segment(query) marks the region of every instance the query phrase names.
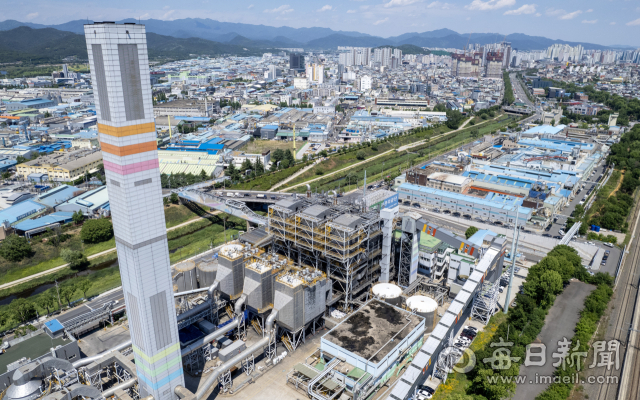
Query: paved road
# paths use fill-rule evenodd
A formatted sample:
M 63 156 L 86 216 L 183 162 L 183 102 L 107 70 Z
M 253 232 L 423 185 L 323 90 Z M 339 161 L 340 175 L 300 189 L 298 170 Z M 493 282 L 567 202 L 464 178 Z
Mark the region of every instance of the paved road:
M 525 92 L 525 89 L 523 89 L 522 83 L 517 77 L 515 73 L 510 74 L 510 78 L 512 86 L 516 93 L 516 100 L 524 103 L 528 106 L 534 109 L 534 104 L 530 101 Z
M 545 320 L 545 324 L 537 338 L 546 346 L 545 353 L 545 363 L 541 366 L 526 366 L 522 364 L 520 368 L 520 376 L 526 378 L 525 384 L 518 384 L 513 400 L 530 400 L 535 398 L 551 384 L 536 382 L 539 377 L 552 377 L 556 369 L 552 364 L 559 360 L 551 356 L 558 351 L 558 342 L 565 338 L 570 342 L 574 334 L 574 330 L 579 318 L 579 313 L 583 308 L 585 299 L 595 287 L 579 281 L 572 281 L 556 299 Z

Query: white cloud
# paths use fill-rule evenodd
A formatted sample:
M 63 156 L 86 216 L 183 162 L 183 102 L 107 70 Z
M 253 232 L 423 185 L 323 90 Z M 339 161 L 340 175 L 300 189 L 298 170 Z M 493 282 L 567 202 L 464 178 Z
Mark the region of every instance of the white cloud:
M 387 8 L 391 7 L 395 7 L 404 6 L 416 3 L 422 0 L 392 0 L 390 1 L 383 6 Z
M 633 21 L 628 22 L 626 25 L 631 26 L 636 26 L 640 25 L 640 18 L 638 19 L 637 19 Z
M 364 5 L 359 7 L 361 8 L 359 9 L 363 10 L 367 10 L 370 6 L 368 5 Z
M 473 0 L 471 3 L 464 7 L 469 10 L 479 10 L 481 11 L 492 10 L 515 5 L 516 0 L 490 0 L 486 1 L 478 0 Z
M 252 4 L 248 6 L 247 9 L 252 9 L 254 6 L 254 4 Z
M 37 12 L 33 13 L 31 13 L 26 16 L 27 21 L 28 20 L 31 20 L 37 18 L 39 15 L 39 13 Z
M 447 3 L 443 3 L 439 1 L 433 1 L 426 6 L 426 8 L 430 9 L 431 8 L 439 8 L 444 10 L 452 8 L 452 4 Z
M 169 20 L 172 14 L 173 15 L 175 12 L 175 10 L 171 10 L 167 12 L 159 19 L 164 20 Z
M 543 14 L 539 13 L 536 13 L 535 16 L 537 17 L 539 17 Z
M 536 5 L 534 4 L 526 4 L 517 9 L 509 10 L 504 13 L 504 15 L 517 15 L 530 14 L 534 14 L 536 11 Z
M 583 20 L 582 23 L 585 24 L 593 24 L 597 23 L 598 20 L 597 19 L 595 20 Z
M 334 8 L 330 5 L 326 5 L 316 11 L 320 12 L 329 11 L 333 9 Z
M 168 6 L 164 6 L 163 9 L 166 10 L 170 9 L 170 6 L 166 5 Z
M 610 25 L 616 25 L 616 22 L 610 22 Z
M 267 13 L 279 13 L 284 14 L 289 13 L 295 11 L 289 6 L 291 5 L 282 5 L 278 7 L 273 9 L 265 9 L 264 12 Z
M 560 17 L 560 19 L 565 20 L 569 20 L 574 18 L 583 12 L 580 10 L 578 10 L 570 13 L 568 13 Z
M 588 13 L 593 12 L 593 9 L 588 9 L 586 12 Z
M 566 11 L 562 9 L 558 9 L 550 8 L 546 10 L 546 15 L 551 16 L 557 16 L 562 15 L 566 13 Z
M 378 20 L 373 23 L 373 25 L 378 25 L 386 22 L 390 19 L 388 17 L 381 20 Z
M 350 14 L 358 12 L 355 10 L 348 10 L 347 13 L 351 13 Z
M 141 21 L 143 19 L 145 19 L 150 18 L 150 14 L 148 13 L 146 13 L 140 16 Z

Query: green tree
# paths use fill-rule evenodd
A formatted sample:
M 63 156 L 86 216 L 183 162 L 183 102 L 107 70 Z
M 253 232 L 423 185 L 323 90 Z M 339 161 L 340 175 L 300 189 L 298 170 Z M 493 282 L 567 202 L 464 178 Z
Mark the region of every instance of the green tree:
M 88 262 L 86 258 L 82 253 L 82 252 L 69 249 L 63 249 L 60 254 L 62 259 L 68 264 L 71 269 L 78 270 L 83 268 L 87 266 Z
M 240 169 L 243 173 L 247 171 L 248 170 L 252 169 L 252 165 L 250 160 L 247 158 L 245 158 L 240 168 Z
M 7 237 L 0 245 L 0 256 L 8 261 L 14 262 L 18 262 L 26 258 L 31 256 L 33 252 L 31 247 L 29 243 L 26 238 L 13 234 Z
M 285 159 L 281 161 L 281 165 L 282 169 L 284 169 L 289 168 L 290 164 L 289 160 L 287 159 Z
M 328 157 L 328 154 L 326 150 L 322 150 L 320 153 L 320 156 L 324 157 Z
M 359 160 L 364 160 L 366 157 L 366 153 L 364 151 L 360 150 L 356 153 L 356 158 Z
M 37 305 L 42 309 L 46 309 L 48 315 L 52 309 L 55 309 L 56 302 L 56 298 L 51 288 L 40 295 L 37 299 Z
M 82 213 L 83 212 L 79 210 L 75 212 L 74 212 L 72 217 L 72 221 L 77 225 L 79 225 L 84 219 L 84 214 Z
M 114 235 L 113 230 L 113 226 L 110 220 L 103 218 L 90 220 L 84 223 L 81 230 L 81 239 L 86 243 L 98 243 L 106 241 L 111 239 Z
M 209 174 L 203 169 L 202 169 L 199 175 L 199 177 L 201 181 L 205 181 L 209 178 Z
M 172 193 L 171 194 L 169 197 L 169 201 L 173 204 L 178 204 L 179 202 L 179 197 L 176 192 Z
M 472 236 L 477 232 L 480 230 L 478 228 L 474 226 L 469 226 L 465 232 L 465 235 L 468 240 L 471 236 Z
M 163 197 L 163 204 L 164 206 L 168 206 L 170 202 L 168 197 Z
M 78 289 L 82 292 L 85 299 L 87 298 L 87 291 L 93 286 L 93 282 L 92 282 L 87 278 L 86 278 L 78 282 Z
M 73 296 L 76 292 L 78 289 L 76 285 L 72 283 L 72 284 L 65 285 L 60 288 L 60 295 L 68 304 L 68 306 L 70 306 L 70 302 Z
M 229 177 L 233 180 L 234 177 L 237 173 L 234 162 L 232 161 L 231 161 L 225 171 L 225 176 Z
M 13 318 L 21 323 L 24 323 L 34 317 L 36 313 L 36 309 L 34 304 L 31 300 L 24 298 L 19 298 L 12 301 L 10 305 L 10 308 Z

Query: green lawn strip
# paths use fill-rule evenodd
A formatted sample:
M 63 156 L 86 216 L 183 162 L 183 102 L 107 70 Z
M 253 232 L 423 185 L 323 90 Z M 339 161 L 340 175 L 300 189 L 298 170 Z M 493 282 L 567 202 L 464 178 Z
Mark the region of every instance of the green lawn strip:
M 580 313 L 580 318 L 575 329 L 575 334 L 572 340 L 570 347 L 572 353 L 581 352 L 588 354 L 591 340 L 597 329 L 598 323 L 608 306 L 610 300 L 613 294 L 612 288 L 609 285 L 601 284 L 585 299 L 584 308 Z M 576 383 L 571 379 L 582 370 L 581 376 L 584 372 L 584 367 L 587 357 L 582 358 L 578 357 L 579 363 L 573 363 L 567 362 L 563 369 L 561 365 L 556 369 L 555 376 L 559 378 L 553 382 L 545 391 L 536 397 L 536 400 L 559 400 L 568 399 Z
M 229 189 L 231 189 L 265 191 L 269 189 L 274 185 L 280 182 L 294 174 L 303 168 L 310 164 L 310 162 L 305 163 L 299 163 L 292 167 L 274 172 L 267 172 L 260 176 L 250 180 L 227 187 Z
M 164 209 L 166 225 L 167 229 L 188 221 L 200 217 L 193 210 L 189 208 L 184 205 L 172 205 Z

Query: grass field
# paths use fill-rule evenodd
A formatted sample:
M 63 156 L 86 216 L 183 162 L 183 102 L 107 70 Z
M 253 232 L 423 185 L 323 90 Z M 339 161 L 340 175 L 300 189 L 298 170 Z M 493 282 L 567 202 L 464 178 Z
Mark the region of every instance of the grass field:
M 257 139 L 250 141 L 241 149 L 247 153 L 254 154 L 262 153 L 267 150 L 271 150 L 272 152 L 277 149 L 288 150 L 294 151 L 292 142 L 289 142 L 277 140 L 268 140 Z M 305 144 L 303 143 L 296 143 L 298 150 Z

